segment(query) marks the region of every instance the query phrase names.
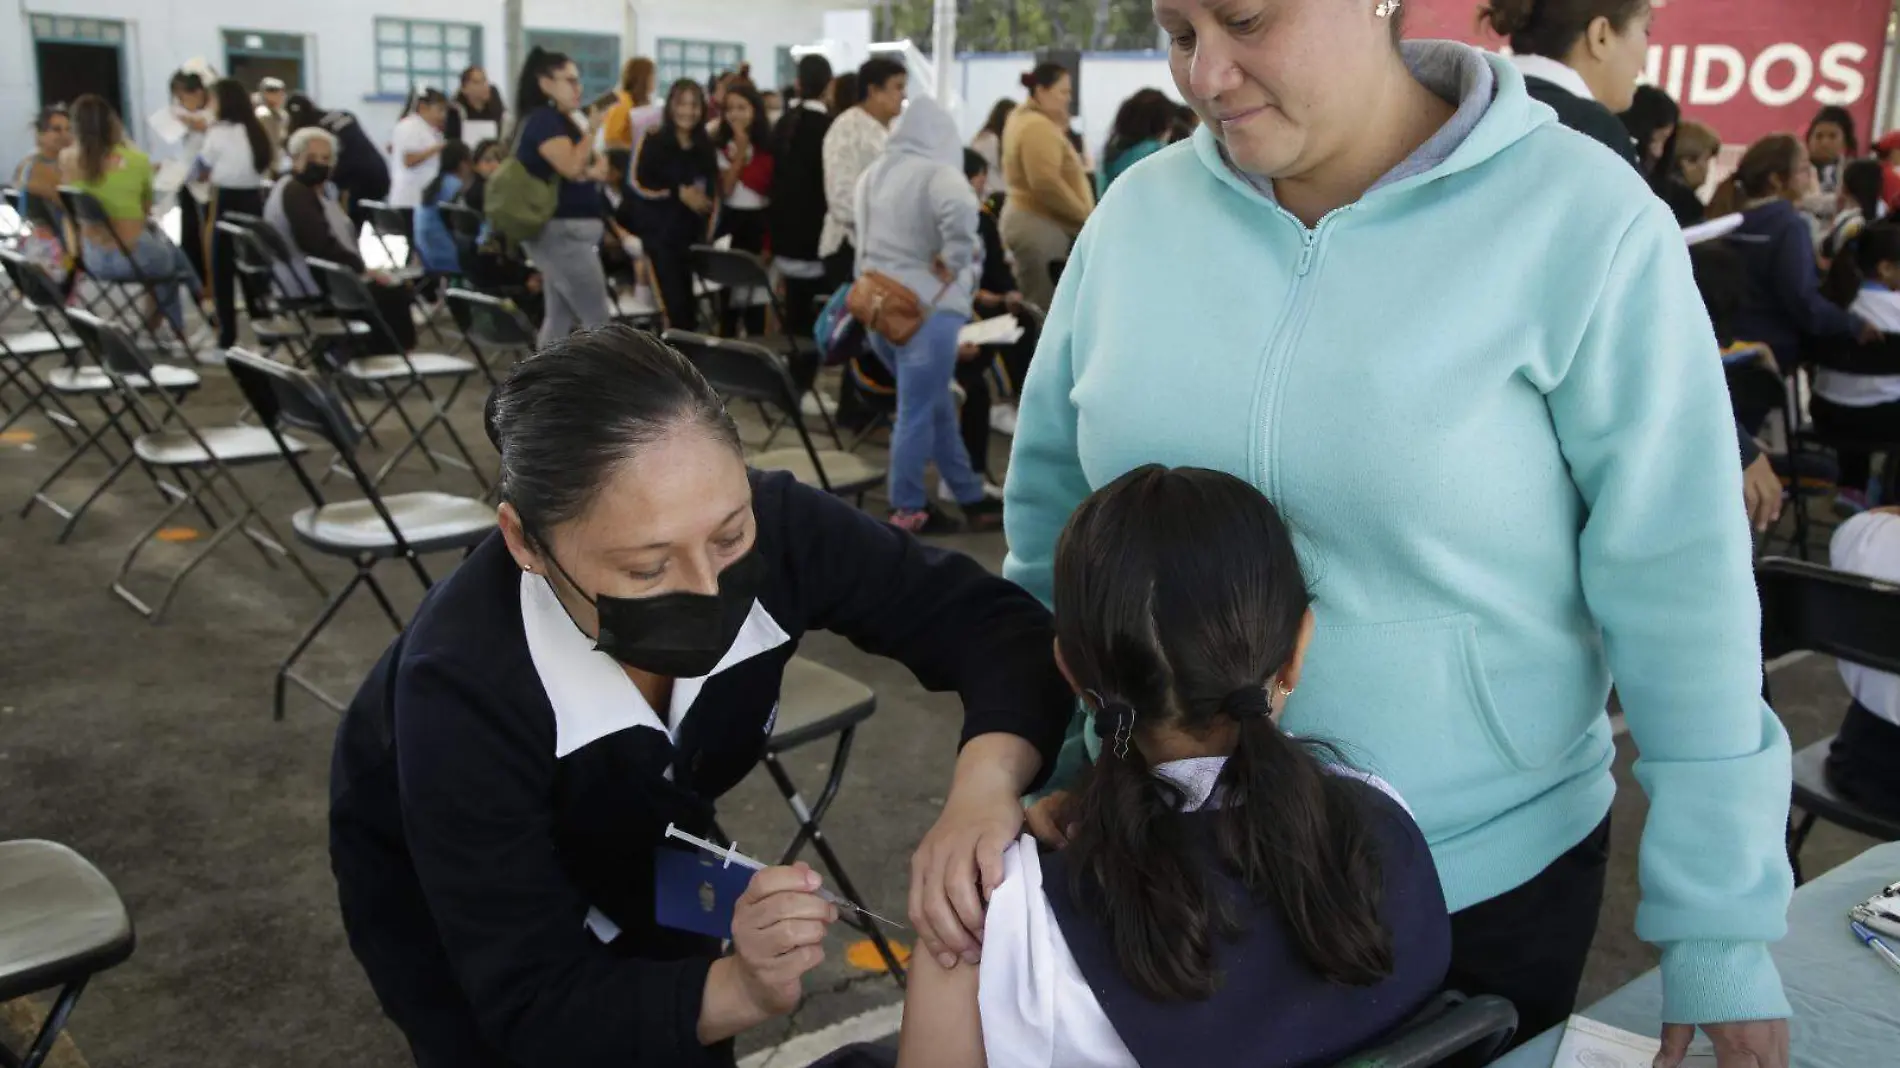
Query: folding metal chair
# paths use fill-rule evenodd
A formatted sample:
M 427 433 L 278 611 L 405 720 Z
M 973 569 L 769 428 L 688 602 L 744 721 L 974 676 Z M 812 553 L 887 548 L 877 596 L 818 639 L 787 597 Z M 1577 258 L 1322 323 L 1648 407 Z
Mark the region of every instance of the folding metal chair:
M 399 276 L 413 278 L 422 274 L 412 266 L 412 238 L 410 217 L 401 210 L 381 201 L 365 200 L 359 204 L 366 214 L 373 235 L 387 258 L 388 270 Z M 400 256 L 390 243 L 391 239 L 399 240 L 402 246 Z
M 1769 558 L 1757 564 L 1756 575 L 1762 602 L 1764 659 L 1771 660 L 1800 651 L 1819 652 L 1848 663 L 1890 673 L 1900 673 L 1900 585 L 1787 558 Z M 1787 851 L 1798 883 L 1803 879 L 1798 855 L 1817 821 L 1824 820 L 1884 841 L 1900 840 L 1900 821 L 1868 810 L 1837 794 L 1826 781 L 1825 764 L 1835 738 L 1831 736 L 1801 749 L 1794 757 L 1793 805 L 1804 813 L 1798 824 L 1791 819 Z
M 82 427 L 77 417 L 52 390 L 35 365 L 40 361 L 56 357 L 70 364 L 80 351 L 79 342 L 70 333 L 44 328 L 0 334 L 0 433 L 6 432 L 29 413 L 37 411 L 65 437 L 69 444 L 76 445 L 79 439 L 73 435 Z M 17 254 L 0 251 L 0 255 L 12 259 Z M 17 400 L 8 398 L 7 390 L 18 396 Z M 14 307 L 27 305 L 23 297 Z
M 236 250 L 236 265 L 241 274 L 252 280 L 260 295 L 265 319 L 253 319 L 252 328 L 269 353 L 281 344 L 289 349 L 299 367 L 308 362 L 316 345 L 352 336 L 365 337 L 371 332 L 366 323 L 336 318 L 330 310 L 327 298 L 317 287 L 306 287 L 295 269 L 295 257 L 279 232 L 265 222 L 231 233 Z
M 507 353 L 517 358 L 533 354 L 538 342 L 538 332 L 511 300 L 456 287 L 445 292 L 445 300 L 462 336 L 481 371 L 493 387 L 498 383 L 489 359 Z
M 123 424 L 130 410 L 119 400 L 114 384 L 101 368 L 80 358 L 84 348 L 76 335 L 66 363 L 45 376 L 48 398 L 77 431 L 86 431 L 63 459 L 33 488 L 19 514 L 25 519 L 38 504 L 65 520 L 55 541 L 65 543 L 89 509 L 132 463 L 138 463 L 160 493 L 161 501 L 172 499 L 158 473 L 135 454 L 133 434 Z M 43 269 L 12 252 L 0 252 L 0 265 L 22 295 L 23 304 L 32 311 L 46 334 L 67 334 L 71 328 L 59 289 Z M 80 459 L 96 451 L 110 468 L 77 506 L 67 507 L 52 495 L 52 489 Z M 139 384 L 141 388 L 182 396 L 198 388 L 202 381 L 196 371 L 161 363 Z M 90 400 L 100 413 L 101 421 L 89 430 L 66 402 L 67 398 Z M 108 432 L 127 448 L 124 457 L 115 456 L 107 444 Z
M 815 341 L 790 334 L 783 329 L 786 319 L 768 268 L 760 258 L 750 253 L 707 245 L 694 245 L 689 252 L 689 262 L 696 277 L 715 287 L 729 300 L 736 299 L 746 306 L 759 302 L 770 311 L 773 321 L 779 324 L 782 352 L 799 396 L 809 395 L 816 399 L 820 415 L 835 445 L 843 449 L 843 441 L 828 409 L 815 387 L 820 360 Z M 769 448 L 782 424 L 772 428 L 764 446 Z
M 662 339 L 688 357 L 719 393 L 728 398 L 753 402 L 775 412 L 796 430 L 801 446 L 758 452 L 748 457 L 748 464 L 762 470 L 788 471 L 802 483 L 862 502 L 866 493 L 886 480 L 886 469 L 872 465 L 852 452 L 817 449 L 800 413 L 798 391 L 780 356 L 749 342 L 721 339 L 679 330 L 667 330 Z
M 461 275 L 466 278 L 472 274 L 473 264 L 477 255 L 484 219 L 481 213 L 464 204 L 451 202 L 443 202 L 436 205 L 456 248 Z
M 842 896 L 861 907 L 865 904 L 820 826 L 841 788 L 856 729 L 875 712 L 876 694 L 863 684 L 839 672 L 798 656 L 788 662 L 782 682 L 777 717 L 762 757 L 765 767 L 798 822 L 798 830 L 778 863 L 789 866 L 809 843 L 818 853 Z M 826 782 L 815 803 L 808 805 L 780 759 L 791 750 L 836 737 Z M 870 940 L 899 986 L 905 984 L 905 970 L 876 921 L 846 916 L 845 921 L 858 928 Z
M 37 1068 L 46 1061 L 91 977 L 123 962 L 131 956 L 136 941 L 132 922 L 116 889 L 92 864 L 70 848 L 54 842 L 30 839 L 0 842 L 0 1004 L 51 988 L 59 991 L 36 1037 L 21 1055 L 0 1046 L 0 1065 Z
M 111 585 L 113 592 L 153 623 L 160 620 L 185 579 L 233 534 L 242 533 L 256 546 L 268 565 L 276 567 L 272 552 L 289 560 L 319 594 L 327 591 L 282 538 L 233 473 L 234 468 L 275 461 L 279 450 L 279 437 L 262 428 L 246 426 L 195 427 L 171 391 L 148 389 L 156 365 L 119 328 L 88 312 L 76 310 L 67 314 L 71 324 L 144 432 L 132 442 L 132 453 L 146 466 L 175 475 L 179 488 L 160 482 L 176 499 L 135 541 L 123 559 Z M 188 507 L 195 508 L 216 530 L 167 581 L 155 604 L 149 605 L 125 584 L 138 558 L 155 537 Z M 231 516 L 220 524 L 209 505 L 216 504 Z M 309 446 L 298 440 L 285 443 L 301 452 Z M 221 489 L 236 498 L 238 508 L 226 503 Z M 146 397 L 158 398 L 160 411 L 148 407 Z
M 1453 990 L 1439 994 L 1388 1039 L 1347 1059 L 1338 1068 L 1474 1068 L 1492 1063 L 1506 1049 L 1518 1028 L 1518 1012 L 1507 999 L 1489 994 L 1469 998 Z
M 363 422 L 367 432 L 387 414 L 394 412 L 410 432 L 410 439 L 376 472 L 377 485 L 412 451 L 419 451 L 436 471 L 444 464 L 467 470 L 486 494 L 491 486 L 446 415 L 469 378 L 480 370 L 473 360 L 445 353 L 407 353 L 380 313 L 366 283 L 347 267 L 310 257 L 305 262 L 327 292 L 331 308 L 342 318 L 368 324 L 370 336 L 394 350 L 394 355 L 359 356 L 345 361 L 340 369 L 343 379 L 382 397 L 384 406 Z M 411 418 L 401 401 L 412 392 L 419 392 L 430 410 L 420 424 Z M 458 455 L 447 455 L 430 448 L 425 435 L 437 426 L 446 434 Z M 449 392 L 439 400 L 427 383 L 431 379 L 450 381 Z
M 299 540 L 316 551 L 353 561 L 356 570 L 349 583 L 331 598 L 279 667 L 274 691 L 274 718 L 283 719 L 287 684 L 294 683 L 339 713 L 345 706 L 293 670 L 296 663 L 358 587 L 367 587 L 394 628 L 400 631 L 404 624 L 373 572 L 379 561 L 404 558 L 425 591 L 434 583 L 419 555 L 454 549 L 471 550 L 496 526 L 495 508 L 483 501 L 431 491 L 384 495 L 354 455 L 362 436 L 334 388 L 311 374 L 236 348 L 229 353 L 227 366 L 313 504 L 293 514 L 292 527 Z M 329 501 L 299 461 L 300 451 L 285 431 L 292 427 L 319 435 L 332 446 L 362 495 L 356 500 Z
M 182 327 L 173 325 L 158 309 L 157 286 L 161 284 L 185 285 L 181 274 L 162 278 L 148 275 L 137 263 L 133 250 L 119 237 L 111 218 L 96 198 L 77 187 L 61 186 L 60 195 L 69 216 L 80 226 L 106 233 L 130 266 L 133 277 L 128 282 L 103 279 L 92 267 L 86 253 L 87 241 L 78 242 L 78 261 L 81 269 L 99 288 L 112 318 L 125 323 L 135 336 L 148 338 L 153 348 L 162 348 L 165 341 L 159 329 L 159 322 L 174 337 L 181 352 L 190 352 L 191 344 Z M 138 305 L 137 294 L 153 302 L 153 310 L 148 316 Z M 146 230 L 160 240 L 170 241 L 148 222 Z M 127 290 L 135 290 L 137 295 L 127 298 Z M 181 303 L 189 307 L 191 303 L 181 297 Z

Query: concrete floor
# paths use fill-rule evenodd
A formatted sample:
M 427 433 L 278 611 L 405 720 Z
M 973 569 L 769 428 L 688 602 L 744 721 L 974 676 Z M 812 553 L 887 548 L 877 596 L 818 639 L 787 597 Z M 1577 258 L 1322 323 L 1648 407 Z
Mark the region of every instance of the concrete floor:
M 63 841 L 86 855 L 114 881 L 135 917 L 140 945 L 129 963 L 94 979 L 69 1028 L 85 1062 L 97 1068 L 264 1064 L 394 1066 L 407 1063 L 399 1034 L 384 1021 L 342 936 L 326 854 L 326 782 L 335 715 L 296 693 L 283 723 L 269 716 L 273 669 L 322 602 L 289 568 L 271 569 L 245 544 L 229 543 L 189 580 L 162 624 L 147 624 L 106 590 L 121 555 L 163 505 L 135 472 L 102 498 L 68 545 L 54 545 L 55 519 L 41 510 L 23 520 L 17 514 L 31 487 L 64 452 L 50 426 L 33 417 L 0 442 L 0 652 L 0 838 L 41 837 Z M 808 639 L 802 653 L 861 679 L 878 691 L 879 712 L 860 732 L 847 783 L 826 826 L 872 908 L 900 917 L 905 907 L 908 854 L 941 805 L 960 717 L 955 699 L 923 693 L 903 670 L 820 633 Z M 1635 846 L 1645 804 L 1627 770 L 1634 754 L 1623 740 L 1610 888 L 1583 992 L 1587 1003 L 1654 964 L 1654 953 L 1633 937 Z M 796 1016 L 745 1039 L 742 1054 L 896 1000 L 889 979 L 848 966 L 841 937 Z M 346 696 L 392 635 L 372 603 L 354 603 L 306 659 L 306 671 Z M 1788 666 L 1774 678 L 1778 705 L 1798 747 L 1831 733 L 1846 699 L 1831 662 L 1816 657 Z M 746 847 L 768 855 L 793 832 L 792 819 L 762 771 L 721 802 L 721 823 Z M 268 516 L 281 523 L 304 502 L 287 472 L 274 464 L 241 474 Z M 238 403 L 229 379 L 215 368 L 187 407 L 204 426 L 231 419 Z M 1871 843 L 1824 826 L 1806 850 L 1810 874 L 1832 867 Z M 474 489 L 467 477 L 410 464 L 395 488 Z M 1000 534 L 945 540 L 995 568 L 1004 553 Z M 145 585 L 193 544 L 154 545 L 138 573 Z M 831 754 L 812 752 L 790 762 L 794 777 L 816 788 Z M 487 458 L 475 396 L 459 404 L 455 421 Z M 407 612 L 420 590 L 404 569 L 388 567 L 384 578 Z M 68 501 L 100 467 L 87 463 L 64 485 Z M 312 557 L 325 582 L 340 582 L 348 567 Z M 455 564 L 449 556 L 428 562 L 439 576 Z M 21 1014 L 0 1012 L 0 1033 Z

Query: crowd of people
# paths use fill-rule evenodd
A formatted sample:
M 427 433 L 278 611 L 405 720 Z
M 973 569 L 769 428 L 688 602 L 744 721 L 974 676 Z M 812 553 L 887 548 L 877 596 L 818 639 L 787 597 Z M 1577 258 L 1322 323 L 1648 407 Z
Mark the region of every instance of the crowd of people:
M 1763 137 L 1725 167 L 1720 136 L 1655 87 L 1639 87 L 1652 14 L 1647 0 L 1493 0 L 1479 12 L 1511 54 L 1400 39 L 1400 4 L 1315 5 L 1268 32 L 1195 0 L 1155 0 L 1178 98 L 1147 88 L 1125 100 L 1093 159 L 1073 131 L 1074 73 L 1039 62 L 966 144 L 951 114 L 883 56 L 845 73 L 809 54 L 782 90 L 762 90 L 746 68 L 664 86 L 643 56 L 593 98 L 569 56 L 531 49 L 505 100 L 482 68 L 414 94 L 387 139 L 285 87 L 178 71 L 162 157 L 183 161 L 180 243 L 151 227 L 155 163 L 98 95 L 37 115 L 35 153 L 18 167 L 33 254 L 70 273 L 69 223 L 92 275 L 153 280 L 154 312 L 184 342 L 186 301 L 210 292 L 219 350 L 239 341 L 235 251 L 214 224 L 231 212 L 259 215 L 291 249 L 280 284 L 315 294 L 312 257 L 363 273 L 405 350 L 420 286 L 448 277 L 520 295 L 539 323 L 539 351 L 500 382 L 484 413 L 501 461 L 500 531 L 439 586 L 363 687 L 339 734 L 331 845 L 350 942 L 421 1065 L 718 1063 L 735 1035 L 791 1010 L 837 910 L 803 866 L 761 871 L 730 907 L 731 951 L 654 921 L 660 827 L 711 832 L 711 803 L 752 769 L 797 638 L 827 628 L 963 697 L 968 713 L 955 787 L 912 867 L 917 949 L 897 1064 L 1215 1063 L 1271 1045 L 1290 1063 L 1331 1063 L 1387 1033 L 1442 987 L 1509 997 L 1529 1037 L 1572 1011 L 1605 890 L 1615 747 L 1605 710 L 1613 677 L 1650 792 L 1638 933 L 1661 947 L 1671 1066 L 1700 1024 L 1728 1064 L 1785 1064 L 1790 1009 L 1767 948 L 1786 918 L 1789 739 L 1762 694 L 1751 546 L 1737 501 L 1766 529 L 1786 497 L 1763 435 L 1789 374 L 1813 364 L 1811 421 L 1839 457 L 1838 565 L 1900 577 L 1900 514 L 1871 460 L 1900 440 L 1900 375 L 1835 357 L 1900 331 L 1900 139 L 1863 158 L 1852 115 L 1824 107 L 1804 134 Z M 667 327 L 817 340 L 789 360 L 794 384 L 815 392 L 821 360 L 852 364 L 827 412 L 862 419 L 870 387 L 892 392 L 887 514 L 875 518 L 784 476 L 749 471 L 733 420 L 693 365 L 652 336 L 614 325 L 619 265 L 651 287 Z M 1864 672 L 1830 772 L 1842 794 L 1899 812 L 1900 689 Z M 784 319 L 706 301 L 692 250 L 717 241 L 771 266 Z M 370 269 L 358 245 L 378 205 L 401 214 L 424 279 Z M 910 536 L 1001 527 L 1009 537 L 1003 578 Z M 1015 316 L 1021 341 L 971 344 L 972 321 Z M 1730 234 L 1686 250 L 1681 227 L 1739 214 Z M 103 215 L 63 221 L 59 187 L 89 192 Z M 908 323 L 860 306 L 873 292 L 914 298 Z M 1365 316 L 1366 279 L 1417 269 Z M 990 467 L 995 427 L 1015 436 L 1004 490 Z M 463 207 L 487 220 L 471 247 L 450 217 Z M 861 325 L 815 338 L 838 305 Z M 1183 1035 L 1183 1003 L 1219 1006 Z M 1470 241 L 1476 231 L 1525 235 L 1509 247 Z

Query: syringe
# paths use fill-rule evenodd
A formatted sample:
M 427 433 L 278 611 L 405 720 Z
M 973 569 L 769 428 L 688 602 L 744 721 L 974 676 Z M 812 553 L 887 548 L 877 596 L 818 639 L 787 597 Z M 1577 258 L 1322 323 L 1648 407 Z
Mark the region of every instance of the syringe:
M 735 844 L 729 847 L 721 847 L 710 841 L 681 830 L 670 822 L 665 832 L 667 836 L 688 843 L 713 856 L 721 858 L 725 865 L 736 865 L 754 871 L 763 870 L 767 865 L 756 859 L 737 852 Z M 842 910 L 853 912 L 898 930 L 908 930 L 907 925 L 886 918 L 821 887 L 817 892 L 818 896 Z

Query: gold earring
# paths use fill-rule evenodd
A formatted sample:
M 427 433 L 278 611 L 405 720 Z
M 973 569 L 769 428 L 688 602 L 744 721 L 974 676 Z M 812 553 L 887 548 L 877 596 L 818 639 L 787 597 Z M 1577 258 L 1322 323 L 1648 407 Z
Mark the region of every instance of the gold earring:
M 1398 12 L 1401 6 L 1400 0 L 1381 0 L 1375 8 L 1375 16 L 1381 19 L 1387 19 Z

